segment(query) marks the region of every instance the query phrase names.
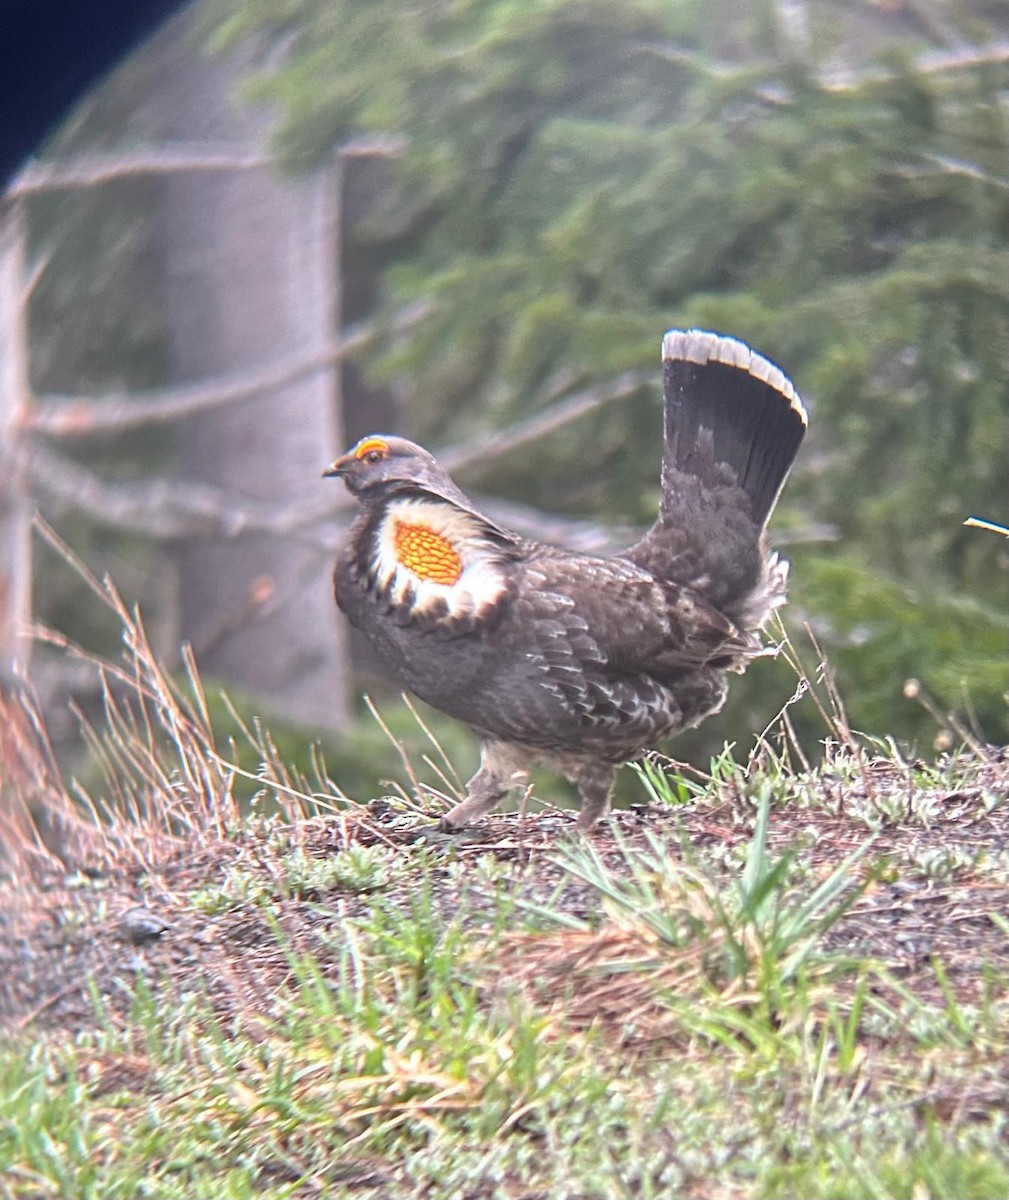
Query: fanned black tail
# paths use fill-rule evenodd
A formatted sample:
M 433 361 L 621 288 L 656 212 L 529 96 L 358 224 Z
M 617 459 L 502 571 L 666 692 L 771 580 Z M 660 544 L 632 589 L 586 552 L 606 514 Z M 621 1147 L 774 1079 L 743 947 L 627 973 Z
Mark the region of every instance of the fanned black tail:
M 805 409 L 791 382 L 780 369 L 736 339 L 701 330 L 670 330 L 663 339 L 665 430 L 662 475 L 662 517 L 672 517 L 681 505 L 685 475 L 706 484 L 729 481 L 727 470 L 749 498 L 751 520 L 760 528 L 766 524 L 803 438 L 807 422 Z

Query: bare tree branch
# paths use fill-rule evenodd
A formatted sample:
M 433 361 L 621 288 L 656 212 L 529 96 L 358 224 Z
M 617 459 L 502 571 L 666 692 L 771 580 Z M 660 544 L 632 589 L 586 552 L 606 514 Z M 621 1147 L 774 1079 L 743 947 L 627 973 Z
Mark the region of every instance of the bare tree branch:
M 355 505 L 344 489 L 322 484 L 318 503 L 278 505 L 232 496 L 207 485 L 165 479 L 125 483 L 111 483 L 72 460 L 41 445 L 34 446 L 28 468 L 36 491 L 61 505 L 81 511 L 100 523 L 167 541 L 195 536 L 237 537 L 257 532 L 294 538 L 333 553 L 343 541 L 349 512 Z M 529 507 L 486 498 L 480 506 L 493 519 L 519 530 L 524 536 L 558 542 L 590 553 L 626 545 L 636 534 L 629 528 L 609 529 L 599 524 L 546 514 Z
M 911 70 L 929 74 L 968 70 L 984 66 L 1001 64 L 1009 61 L 1009 42 L 1002 41 L 980 46 L 969 44 L 956 46 L 952 49 L 927 52 L 912 60 L 909 65 Z M 753 65 L 710 61 L 694 51 L 672 44 L 644 43 L 639 46 L 643 51 L 666 61 L 685 66 L 714 79 L 743 78 L 752 72 Z M 884 82 L 895 78 L 895 72 L 885 67 L 874 67 L 866 69 L 841 69 L 819 73 L 813 78 L 824 91 L 854 91 L 868 83 Z M 755 92 L 775 105 L 782 102 L 781 93 L 758 87 Z M 765 65 L 770 69 L 774 64 L 769 62 Z
M 103 433 L 116 433 L 143 425 L 162 424 L 209 409 L 224 406 L 281 388 L 317 371 L 329 368 L 366 345 L 376 332 L 373 326 L 365 325 L 349 332 L 346 336 L 311 356 L 299 355 L 258 370 L 238 373 L 199 384 L 151 390 L 142 393 L 99 396 L 43 395 L 26 417 L 30 431 L 60 438 L 71 438 Z
M 967 70 L 979 67 L 1009 62 L 1009 42 L 1002 41 L 982 46 L 966 45 L 950 50 L 934 51 L 923 54 L 911 61 L 910 70 L 926 74 L 937 74 L 945 72 Z M 842 69 L 821 74 L 818 78 L 819 85 L 826 91 L 853 91 L 868 83 L 885 82 L 894 78 L 896 73 L 886 68 L 872 68 L 862 71 Z
M 329 367 L 365 347 L 379 331 L 376 325 L 366 324 L 350 329 L 343 338 L 314 356 L 294 358 L 268 367 L 195 385 L 108 396 L 42 396 L 24 418 L 28 431 L 60 439 L 118 432 L 143 425 L 165 423 L 209 409 L 241 401 L 284 386 L 308 374 Z M 563 398 L 546 410 L 495 435 L 443 451 L 439 457 L 448 470 L 456 470 L 503 455 L 550 434 L 606 404 L 625 398 L 652 381 L 649 374 L 637 371 Z M 401 332 L 420 320 L 430 308 L 422 302 L 403 312 L 394 324 L 393 332 Z
M 324 485 L 318 502 L 276 505 L 225 494 L 219 489 L 187 481 L 160 480 L 116 484 L 102 479 L 92 471 L 42 445 L 33 446 L 28 468 L 35 490 L 57 504 L 83 512 L 100 523 L 168 541 L 195 536 L 241 537 L 252 533 L 296 538 L 331 555 L 342 543 L 354 503 L 345 491 Z M 586 553 L 603 554 L 619 552 L 640 536 L 641 529 L 563 517 L 495 498 L 473 497 L 489 518 L 530 538 L 554 543 Z M 814 526 L 774 539 L 777 546 L 836 540 L 837 530 L 826 526 Z
M 83 154 L 66 160 L 32 162 L 15 178 L 9 189 L 10 195 L 25 196 L 52 190 L 100 186 L 123 179 L 145 175 L 168 174 L 183 170 L 194 171 L 245 170 L 269 165 L 270 157 L 258 151 L 252 152 L 237 146 L 193 146 L 181 144 L 174 146 L 127 152 Z
M 935 42 L 944 46 L 961 50 L 970 45 L 960 33 L 952 22 L 946 18 L 931 0 L 905 0 L 906 8 L 911 11 Z
M 83 512 L 98 522 L 165 541 L 195 536 L 239 537 L 248 534 L 267 534 L 294 538 L 333 554 L 343 541 L 353 503 L 346 491 L 323 484 L 318 503 L 277 505 L 227 495 L 219 489 L 190 482 L 161 479 L 143 482 L 115 483 L 104 480 L 80 464 L 39 444 L 33 448 L 28 468 L 35 491 L 58 505 Z M 530 507 L 484 497 L 478 502 L 491 518 L 531 538 L 555 542 L 589 553 L 612 552 L 630 543 L 638 532 L 628 527 L 614 527 L 547 514 Z
M 36 440 L 32 445 L 30 468 L 34 486 L 51 499 L 80 509 L 102 523 L 167 540 L 197 535 L 235 537 L 252 532 L 295 537 L 332 550 L 341 542 L 340 532 L 324 526 L 352 506 L 346 492 L 329 488 L 317 504 L 277 506 L 230 495 L 208 485 L 163 479 L 125 483 L 112 483 Z M 634 372 L 574 394 L 501 433 L 445 449 L 437 456 L 447 469 L 456 471 L 488 462 L 553 433 L 605 405 L 626 398 L 651 381 L 650 373 Z M 77 401 L 82 406 L 108 406 L 108 412 L 89 422 L 55 419 L 52 413 L 31 424 L 35 432 L 77 433 L 124 427 L 136 406 L 146 420 L 168 420 L 208 405 L 239 399 L 282 381 L 278 372 L 235 381 L 233 385 L 175 389 L 153 394 L 155 400 Z M 596 553 L 626 545 L 634 531 L 554 516 L 527 507 L 488 499 L 483 502 L 486 511 L 526 535 Z M 302 362 L 296 370 L 318 369 L 319 364 Z M 119 422 L 119 409 L 129 409 Z
M 652 372 L 628 372 L 615 379 L 588 388 L 566 397 L 549 408 L 496 434 L 476 439 L 471 442 L 441 451 L 438 455 L 439 460 L 449 471 L 455 471 L 505 455 L 525 445 L 539 440 L 607 404 L 625 399 L 654 381 Z
M 68 160 L 30 163 L 14 180 L 6 193 L 11 196 L 23 196 L 59 189 L 99 186 L 125 178 L 172 173 L 180 171 L 211 171 L 244 170 L 276 165 L 273 157 L 260 151 L 248 151 L 244 146 L 224 144 L 216 146 L 205 143 L 177 143 L 170 146 L 135 151 L 80 155 Z M 402 152 L 405 143 L 403 138 L 389 136 L 352 139 L 336 149 L 337 156 L 347 158 L 394 157 Z
M 936 154 L 924 153 L 918 156 L 922 162 L 930 165 L 918 168 L 905 167 L 900 170 L 899 174 L 907 178 L 934 175 L 938 171 L 945 174 L 958 175 L 984 183 L 1003 191 L 1009 190 L 1009 179 L 991 174 L 975 163 Z
M 236 537 L 254 532 L 293 537 L 332 550 L 341 542 L 338 530 L 327 520 L 351 505 L 349 497 L 329 491 L 318 503 L 278 505 L 228 495 L 216 488 L 190 480 L 163 479 L 115 484 L 37 442 L 30 451 L 29 472 L 35 489 L 52 500 L 81 511 L 100 523 L 167 540 L 196 536 Z
M 98 433 L 116 433 L 143 425 L 165 423 L 209 409 L 241 401 L 287 385 L 309 374 L 331 367 L 364 348 L 381 331 L 376 324 L 363 323 L 345 330 L 343 337 L 311 356 L 297 356 L 253 371 L 238 373 L 204 383 L 135 393 L 103 396 L 41 396 L 25 417 L 29 431 L 59 438 L 88 436 Z M 390 324 L 387 330 L 395 335 L 407 330 L 425 316 L 431 306 L 422 301 L 406 307 Z

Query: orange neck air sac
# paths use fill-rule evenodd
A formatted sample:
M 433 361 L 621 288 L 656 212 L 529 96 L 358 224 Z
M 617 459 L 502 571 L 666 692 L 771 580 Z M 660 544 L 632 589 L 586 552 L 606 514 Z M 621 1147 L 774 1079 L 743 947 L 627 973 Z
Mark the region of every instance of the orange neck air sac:
M 397 560 L 419 578 L 447 586 L 455 585 L 462 573 L 462 561 L 454 546 L 444 537 L 428 527 L 398 521 L 395 528 L 394 541 Z

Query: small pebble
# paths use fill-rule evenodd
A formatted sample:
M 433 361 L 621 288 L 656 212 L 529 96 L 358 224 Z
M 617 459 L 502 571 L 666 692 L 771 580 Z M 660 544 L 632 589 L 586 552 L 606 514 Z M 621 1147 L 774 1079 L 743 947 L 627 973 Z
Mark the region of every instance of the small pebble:
M 121 918 L 120 929 L 126 940 L 137 946 L 157 939 L 170 927 L 168 923 L 147 908 L 139 906 L 127 910 Z

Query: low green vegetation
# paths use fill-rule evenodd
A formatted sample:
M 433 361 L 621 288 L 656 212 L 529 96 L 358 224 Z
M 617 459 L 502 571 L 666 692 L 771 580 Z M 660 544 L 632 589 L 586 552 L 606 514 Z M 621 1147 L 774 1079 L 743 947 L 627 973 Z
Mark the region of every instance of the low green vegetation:
M 246 728 L 262 757 L 251 771 L 219 750 L 197 678 L 180 689 L 160 668 L 135 617 L 119 606 L 129 661 L 107 665 L 106 719 L 89 734 L 99 782 L 85 795 L 50 771 L 13 773 L 4 783 L 0 964 L 0 1193 L 3 1200 L 312 1197 L 586 1198 L 691 1196 L 990 1199 L 1009 1190 L 1006 1064 L 1009 1060 L 1009 925 L 1004 914 L 1009 765 L 1005 752 L 978 746 L 928 764 L 849 733 L 828 675 L 800 679 L 792 702 L 742 765 L 727 749 L 702 774 L 654 757 L 626 775 L 638 801 L 583 838 L 543 784 L 539 800 L 449 840 L 430 821 L 456 781 L 433 736 L 425 763 L 396 744 L 386 763 L 399 788 L 365 805 L 349 801 L 321 776 L 314 791 L 284 765 L 263 729 Z M 788 739 L 788 712 L 810 703 L 830 730 L 821 760 L 811 764 Z M 237 788 L 259 781 L 251 802 Z
M 251 939 L 227 948 L 239 981 L 223 1001 L 202 973 L 180 974 L 157 943 L 119 971 L 132 985 L 112 994 L 100 975 L 90 983 L 93 1016 L 71 1030 L 26 1028 L 0 1050 L 0 1186 L 5 1197 L 571 1196 L 774 1195 L 988 1198 L 1009 1188 L 1004 1067 L 1009 1052 L 1004 967 L 952 982 L 939 957 L 927 964 L 919 988 L 903 985 L 885 955 L 830 938 L 881 883 L 937 875 L 916 856 L 878 856 L 870 830 L 825 873 L 797 837 L 781 850 L 768 848 L 788 782 L 767 774 L 737 781 L 746 794 L 733 804 L 733 854 L 722 844 L 692 845 L 682 798 L 653 769 L 649 779 L 668 815 L 589 842 L 531 831 L 527 853 L 516 857 L 515 816 L 497 824 L 488 845 L 352 844 L 330 855 L 298 847 L 296 828 L 255 820 L 238 836 L 243 854 L 172 904 L 207 932 L 221 915 L 256 912 Z M 248 985 L 243 957 L 271 960 L 276 977 L 269 989 Z M 979 875 L 978 858 L 960 857 L 959 870 Z M 691 805 L 718 806 L 717 793 Z

